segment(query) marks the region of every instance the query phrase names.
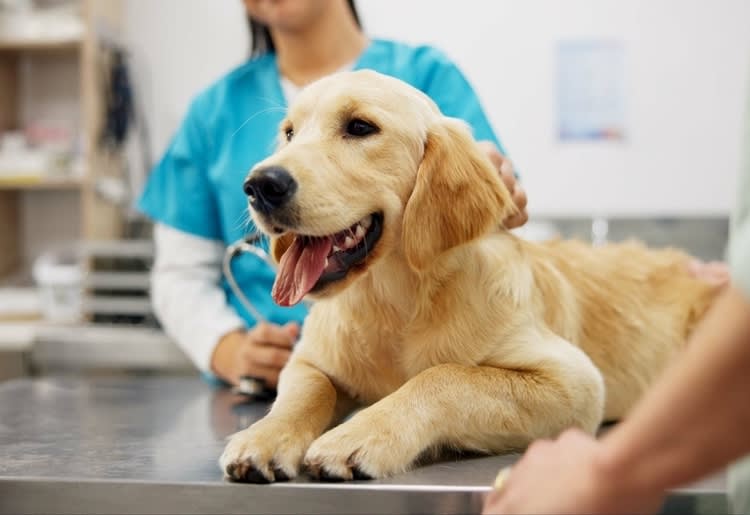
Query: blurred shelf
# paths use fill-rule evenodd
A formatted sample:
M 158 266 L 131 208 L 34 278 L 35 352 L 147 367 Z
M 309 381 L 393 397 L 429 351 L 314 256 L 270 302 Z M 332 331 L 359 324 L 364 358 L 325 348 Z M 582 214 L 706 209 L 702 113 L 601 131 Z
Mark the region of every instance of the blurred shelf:
M 5 352 L 10 352 L 14 351 L 19 352 L 30 350 L 33 346 L 35 338 L 36 327 L 42 322 L 38 321 L 0 321 L 0 351 Z
M 129 297 L 95 296 L 88 296 L 84 301 L 84 306 L 83 311 L 88 314 L 113 315 L 131 315 L 146 316 L 152 313 L 151 300 L 147 297 Z
M 40 51 L 44 52 L 53 51 L 71 51 L 80 50 L 82 43 L 82 39 L 64 39 L 52 40 L 36 39 L 6 40 L 0 39 L 0 52 L 15 52 Z
M 0 176 L 0 191 L 17 190 L 71 190 L 80 189 L 85 183 L 83 178 L 66 177 L 59 178 L 53 177 L 6 177 Z
M 85 286 L 92 289 L 125 290 L 145 290 L 149 289 L 150 283 L 150 276 L 148 272 L 100 272 L 90 272 L 85 279 Z
M 0 276 L 0 289 L 5 288 L 9 288 L 30 287 L 34 285 L 30 267 L 27 263 L 16 267 L 12 270 Z
M 152 259 L 154 255 L 154 245 L 152 240 L 140 239 L 142 240 L 96 240 L 84 242 L 82 246 L 83 251 L 90 257 Z
M 0 288 L 0 324 L 28 323 L 41 320 L 43 316 L 41 304 L 41 297 L 37 288 Z

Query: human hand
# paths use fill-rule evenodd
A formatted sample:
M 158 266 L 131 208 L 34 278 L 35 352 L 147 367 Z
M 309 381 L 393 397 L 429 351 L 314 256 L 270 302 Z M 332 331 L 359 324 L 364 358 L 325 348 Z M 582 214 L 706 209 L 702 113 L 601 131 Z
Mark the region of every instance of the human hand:
M 511 161 L 503 156 L 498 150 L 494 143 L 487 141 L 477 142 L 489 158 L 498 171 L 505 185 L 511 194 L 513 200 L 518 210 L 516 214 L 509 217 L 502 221 L 503 225 L 508 229 L 512 229 L 522 226 L 528 221 L 527 204 L 527 197 L 525 192 L 516 178 Z
M 542 440 L 534 442 L 502 482 L 486 497 L 483 514 L 508 513 L 560 514 L 573 513 L 653 513 L 659 509 L 663 500 L 663 493 L 640 491 L 634 487 L 629 487 L 626 474 L 616 473 L 608 468 L 602 457 L 602 444 L 576 428 L 563 433 L 556 441 Z
M 730 278 L 729 268 L 726 263 L 715 261 L 709 262 L 705 262 L 694 258 L 688 265 L 688 269 L 691 275 L 700 280 L 716 286 L 725 286 L 729 284 Z
M 299 334 L 299 325 L 295 323 L 289 323 L 283 326 L 267 323 L 260 323 L 248 331 L 240 330 L 230 332 L 221 339 L 214 350 L 211 366 L 213 372 L 223 379 L 237 386 L 242 376 L 250 376 L 264 379 L 268 387 L 276 388 L 280 371 L 289 359 L 293 345 Z

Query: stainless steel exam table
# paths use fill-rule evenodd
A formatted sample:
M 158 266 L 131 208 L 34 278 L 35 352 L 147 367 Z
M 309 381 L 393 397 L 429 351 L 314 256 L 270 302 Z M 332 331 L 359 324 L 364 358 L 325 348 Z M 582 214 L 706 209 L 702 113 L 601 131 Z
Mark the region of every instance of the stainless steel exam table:
M 483 497 L 501 466 L 515 462 L 517 455 L 446 460 L 390 479 L 344 483 L 319 483 L 302 480 L 271 485 L 230 484 L 223 479 L 217 463 L 226 436 L 264 415 L 267 404 L 238 404 L 238 397 L 225 389 L 212 389 L 196 377 L 144 375 L 77 378 L 57 377 L 14 380 L 0 384 L 0 513 L 390 513 L 468 513 L 480 511 Z M 722 474 L 671 494 L 663 510 L 675 513 L 714 513 L 727 511 L 724 478 Z M 539 495 L 544 495 L 544 484 L 539 484 Z

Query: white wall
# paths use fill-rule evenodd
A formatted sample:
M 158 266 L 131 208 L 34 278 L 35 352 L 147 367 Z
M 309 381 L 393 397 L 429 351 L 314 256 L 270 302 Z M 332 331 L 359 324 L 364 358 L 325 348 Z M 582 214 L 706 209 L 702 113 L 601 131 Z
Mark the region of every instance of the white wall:
M 192 97 L 227 71 L 242 63 L 248 54 L 249 41 L 242 0 L 125 0 L 124 37 L 132 54 L 133 72 L 141 102 L 147 117 L 155 160 L 161 154 L 181 121 Z
M 428 0 L 359 0 L 358 4 L 369 35 L 437 44 L 458 62 L 474 84 L 496 128 L 520 169 L 529 194 L 532 214 L 553 215 L 621 214 L 688 215 L 725 213 L 733 204 L 736 173 L 739 167 L 742 118 L 750 58 L 750 2 L 743 0 L 468 0 L 453 2 Z M 136 56 L 139 84 L 144 90 L 155 151 L 160 152 L 180 119 L 191 95 L 239 61 L 246 55 L 247 39 L 240 0 L 128 0 L 126 28 Z M 555 49 L 560 38 L 617 38 L 626 44 L 627 107 L 627 140 L 621 144 L 561 144 L 556 140 Z

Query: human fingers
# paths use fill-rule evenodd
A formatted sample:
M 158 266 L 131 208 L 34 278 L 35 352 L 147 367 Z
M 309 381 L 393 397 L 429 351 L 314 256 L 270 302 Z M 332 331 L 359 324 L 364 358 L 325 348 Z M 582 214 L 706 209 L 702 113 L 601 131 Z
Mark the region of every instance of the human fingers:
M 273 345 L 290 349 L 292 348 L 298 333 L 293 327 L 281 326 L 276 324 L 266 323 L 259 323 L 247 333 L 247 336 L 255 342 L 261 342 L 268 345 Z

